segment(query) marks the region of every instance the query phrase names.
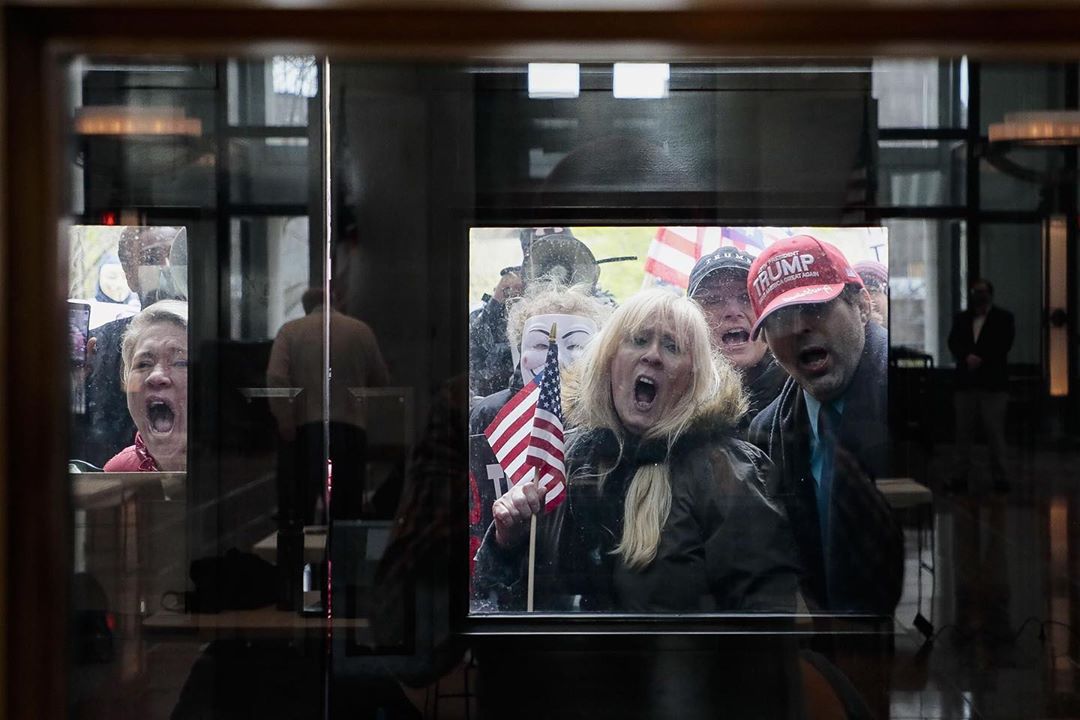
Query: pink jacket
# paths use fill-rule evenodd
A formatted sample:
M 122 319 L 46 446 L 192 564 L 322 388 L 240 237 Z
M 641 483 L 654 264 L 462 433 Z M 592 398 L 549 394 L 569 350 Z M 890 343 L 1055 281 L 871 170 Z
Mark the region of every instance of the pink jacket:
M 135 437 L 135 443 L 118 453 L 106 463 L 103 469 L 107 472 L 137 472 L 158 471 L 159 469 L 154 459 L 150 454 L 138 431 Z

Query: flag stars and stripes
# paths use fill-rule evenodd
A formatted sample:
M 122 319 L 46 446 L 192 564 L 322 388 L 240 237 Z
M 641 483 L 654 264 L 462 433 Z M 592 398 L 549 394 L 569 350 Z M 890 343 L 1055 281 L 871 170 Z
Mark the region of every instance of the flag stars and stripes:
M 547 358 L 543 370 L 505 405 L 484 432 L 500 464 L 506 473 L 510 488 L 522 481 L 536 481 L 545 492 L 545 507 L 549 510 L 565 499 L 565 482 L 563 418 L 561 403 L 560 378 L 557 343 L 552 338 L 549 342 Z

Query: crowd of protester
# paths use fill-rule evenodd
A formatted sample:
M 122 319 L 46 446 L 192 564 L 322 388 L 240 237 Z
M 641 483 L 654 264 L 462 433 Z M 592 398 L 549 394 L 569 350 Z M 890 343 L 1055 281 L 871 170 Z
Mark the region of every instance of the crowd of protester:
M 537 609 L 623 612 L 794 611 L 889 616 L 899 600 L 904 572 L 901 530 L 874 480 L 888 476 L 886 307 L 870 293 L 888 287 L 885 266 L 864 263 L 859 272 L 838 248 L 806 234 L 775 242 L 755 257 L 730 246 L 702 257 L 691 271 L 687 293 L 670 288 L 641 290 L 609 315 L 598 311 L 597 275 L 574 290 L 559 282 L 581 273 L 582 253 L 546 253 L 566 260 L 553 274 L 525 276 L 510 268 L 471 323 L 470 379 L 502 385 L 471 404 L 470 433 L 476 438 L 500 420 L 499 412 L 542 369 L 550 325 L 578 330 L 573 350 L 558 338 L 565 435 L 566 500 L 550 508 L 550 495 L 536 483 L 485 477 L 474 524 L 473 609 L 481 612 L 524 610 L 527 575 L 535 582 Z M 568 229 L 547 229 L 522 241 L 526 259 L 551 236 L 568 248 L 576 241 Z M 536 517 L 535 565 L 528 569 L 527 530 Z M 500 466 L 490 455 L 473 462 L 474 472 Z

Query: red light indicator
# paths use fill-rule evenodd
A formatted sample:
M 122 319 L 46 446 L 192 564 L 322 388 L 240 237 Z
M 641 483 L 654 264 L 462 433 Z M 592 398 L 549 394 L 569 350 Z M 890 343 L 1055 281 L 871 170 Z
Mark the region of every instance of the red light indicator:
M 108 226 L 115 226 L 117 223 L 117 216 L 115 212 L 110 211 L 108 212 L 104 212 L 101 217 L 101 224 Z

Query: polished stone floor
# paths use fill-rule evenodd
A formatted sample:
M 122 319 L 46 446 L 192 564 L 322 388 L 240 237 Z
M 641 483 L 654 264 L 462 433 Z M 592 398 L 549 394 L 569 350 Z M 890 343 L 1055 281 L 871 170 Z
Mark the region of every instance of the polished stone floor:
M 1080 617 L 1080 452 L 1052 449 L 1015 454 L 1010 492 L 993 493 L 988 480 L 976 472 L 966 493 L 949 493 L 945 487 L 949 452 L 939 448 L 929 466 L 929 484 L 936 490 L 933 506 L 935 548 L 931 559 L 927 550 L 922 571 L 917 558 L 916 531 L 909 528 L 905 592 L 897 614 L 898 625 L 908 632 L 897 641 L 889 699 L 889 713 L 892 718 L 958 719 L 963 718 L 1080 718 Z M 922 592 L 921 612 L 933 622 L 932 643 L 926 644 L 912 622 L 919 609 L 920 584 Z

